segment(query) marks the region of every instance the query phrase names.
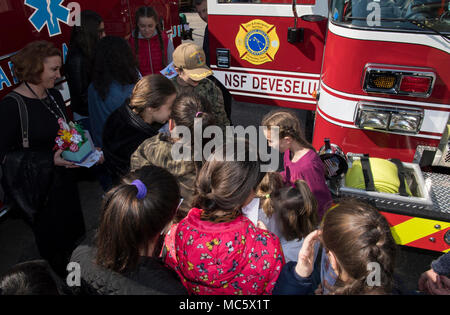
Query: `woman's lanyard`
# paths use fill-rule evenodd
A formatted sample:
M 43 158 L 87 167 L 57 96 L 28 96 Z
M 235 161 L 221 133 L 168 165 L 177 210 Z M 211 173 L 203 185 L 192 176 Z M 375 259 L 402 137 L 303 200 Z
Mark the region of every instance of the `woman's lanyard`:
M 37 99 L 53 114 L 56 118 L 58 121 L 60 117 L 61 118 L 66 122 L 67 122 L 63 112 L 59 107 L 52 95 L 49 93 L 47 89 L 45 89 L 47 96 L 48 102 L 45 101 L 40 98 L 39 97 L 29 85 L 27 82 L 24 82 L 26 86 Z M 56 108 L 58 112 L 58 114 L 51 108 L 50 104 L 53 104 Z

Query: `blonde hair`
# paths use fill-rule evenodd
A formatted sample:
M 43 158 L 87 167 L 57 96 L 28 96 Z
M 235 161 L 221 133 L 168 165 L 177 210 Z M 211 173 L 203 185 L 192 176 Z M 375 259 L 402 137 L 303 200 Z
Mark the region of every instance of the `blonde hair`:
M 277 172 L 268 172 L 266 174 L 257 188 L 256 194 L 261 200 L 261 207 L 269 219 L 274 213 L 274 209 L 272 203 L 272 198 L 275 192 L 284 187 L 283 177 Z
M 273 127 L 279 127 L 279 138 L 290 137 L 294 140 L 298 142 L 303 147 L 311 149 L 315 151 L 314 147 L 306 140 L 304 134 L 302 126 L 297 116 L 291 111 L 282 109 L 283 110 L 275 110 L 270 112 L 264 116 L 262 120 L 261 125 L 267 127 L 269 131 Z

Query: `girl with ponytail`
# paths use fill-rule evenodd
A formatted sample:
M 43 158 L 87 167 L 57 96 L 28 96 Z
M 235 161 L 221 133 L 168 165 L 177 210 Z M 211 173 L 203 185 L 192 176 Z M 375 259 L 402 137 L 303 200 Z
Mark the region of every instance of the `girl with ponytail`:
M 391 233 L 389 225 L 385 218 L 373 207 L 357 200 L 347 200 L 339 203 L 337 207 L 327 213 L 321 227 L 323 246 L 328 252 L 328 256 L 335 272 L 338 277 L 334 286 L 330 291 L 330 294 L 391 294 L 393 289 L 393 276 L 396 245 Z M 372 270 L 379 271 L 379 283 L 369 278 Z
M 159 257 L 160 245 L 166 231 L 179 206 L 180 192 L 176 179 L 167 171 L 159 167 L 147 165 L 124 176 L 119 184 L 115 186 L 106 193 L 102 201 L 100 222 L 95 236 L 91 235 L 83 244 L 79 245 L 72 254 L 71 261 L 79 264 L 81 272 L 81 282 L 80 293 L 108 295 L 185 294 L 187 293 L 180 281 L 172 271 L 164 265 Z
M 260 199 L 261 210 L 264 211 L 257 217 L 265 217 L 270 219 L 274 213 L 273 200 L 274 193 L 284 187 L 283 177 L 277 172 L 268 172 L 264 177 L 261 182 L 258 186 L 256 194 Z M 261 221 L 267 226 L 266 222 Z
M 313 280 L 313 274 L 321 269 L 322 287 L 323 293 L 336 295 L 389 294 L 394 293 L 394 283 L 393 276 L 396 245 L 391 233 L 389 225 L 383 216 L 373 207 L 365 203 L 352 199 L 348 199 L 340 202 L 326 213 L 319 230 L 311 232 L 305 239 L 298 256 L 298 262 L 291 262 L 285 265 L 278 280 L 274 293 L 281 294 L 312 294 L 317 284 Z M 321 240 L 324 251 L 322 258 L 321 268 L 314 268 L 314 244 Z M 326 271 L 328 264 L 336 277 L 332 280 L 328 277 L 326 282 Z
M 279 237 L 282 247 L 286 262 L 292 261 L 296 261 L 303 242 L 304 238 L 318 227 L 317 210 L 317 202 L 306 183 L 301 180 L 297 180 L 294 186 L 284 187 L 281 175 L 278 173 L 267 173 L 258 188 L 257 194 L 262 200 L 262 210 L 258 217 L 259 221 L 258 226 L 267 229 Z
M 270 146 L 278 149 L 280 153 L 284 153 L 283 163 L 284 169 L 281 174 L 285 183 L 293 186 L 298 179 L 304 180 L 308 185 L 318 203 L 318 215 L 320 219 L 332 203 L 332 197 L 326 183 L 324 165 L 314 148 L 305 138 L 303 131 L 303 127 L 298 117 L 290 110 L 283 109 L 271 111 L 263 117 L 261 125 L 267 127 L 265 134 Z M 278 128 L 278 137 L 276 137 L 277 133 L 273 133 L 275 128 Z
M 268 231 L 257 228 L 249 219 L 242 214 L 242 208 L 248 205 L 254 198 L 256 188 L 262 178 L 259 161 L 252 158 L 250 145 L 246 140 L 245 144 L 245 158 L 241 160 L 239 153 L 227 146 L 217 148 L 205 163 L 199 173 L 196 181 L 193 207 L 185 218 L 179 223 L 175 233 L 175 269 L 179 275 L 190 294 L 209 294 L 250 295 L 271 294 L 274 285 L 284 262 L 284 259 L 278 237 Z M 237 144 L 238 149 L 242 144 Z

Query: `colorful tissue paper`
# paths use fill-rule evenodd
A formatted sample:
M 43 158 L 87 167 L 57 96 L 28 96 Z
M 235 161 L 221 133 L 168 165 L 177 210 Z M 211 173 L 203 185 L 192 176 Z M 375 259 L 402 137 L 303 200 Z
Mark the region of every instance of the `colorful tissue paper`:
M 79 124 L 72 122 L 66 123 L 61 117 L 58 121 L 60 128 L 58 132 L 58 136 L 55 140 L 56 144 L 55 148 L 63 150 L 62 156 L 65 160 L 77 163 L 81 163 L 94 151 L 94 147 L 90 138 L 87 131 L 83 130 Z

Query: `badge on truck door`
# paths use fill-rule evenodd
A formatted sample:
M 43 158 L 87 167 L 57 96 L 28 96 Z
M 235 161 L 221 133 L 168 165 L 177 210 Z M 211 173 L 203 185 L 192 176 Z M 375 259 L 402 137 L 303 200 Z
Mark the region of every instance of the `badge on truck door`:
M 259 65 L 264 63 L 273 61 L 280 45 L 280 41 L 276 32 L 276 27 L 261 20 L 255 19 L 239 26 L 239 31 L 236 37 L 235 42 L 237 48 L 241 59 L 245 60 L 255 65 Z

